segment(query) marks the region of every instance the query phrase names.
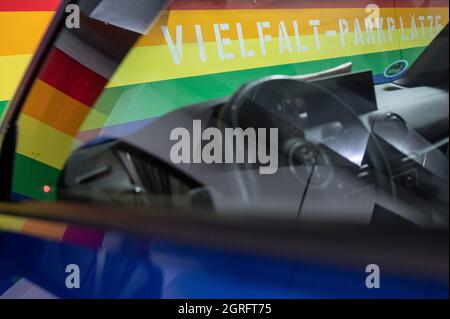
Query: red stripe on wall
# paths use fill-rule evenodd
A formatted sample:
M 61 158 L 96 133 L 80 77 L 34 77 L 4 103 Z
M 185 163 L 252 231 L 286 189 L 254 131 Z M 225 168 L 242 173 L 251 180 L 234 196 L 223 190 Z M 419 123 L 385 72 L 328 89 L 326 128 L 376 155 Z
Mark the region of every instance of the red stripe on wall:
M 353 7 L 351 8 L 365 7 L 370 4 L 376 4 L 382 7 L 448 7 L 450 0 L 174 0 L 170 9 L 179 10 L 210 9 L 210 10 L 219 9 L 250 9 L 265 8 L 269 9 L 280 8 L 340 8 Z M 0 0 L 0 11 L 56 11 L 62 0 Z
M 56 11 L 63 0 L 0 0 L 0 11 Z
M 174 10 L 191 10 L 202 9 L 206 10 L 223 9 L 266 9 L 299 8 L 364 8 L 371 4 L 376 4 L 381 7 L 448 7 L 450 0 L 174 0 L 170 8 Z
M 56 48 L 55 47 L 48 56 L 39 76 L 40 79 L 53 87 L 75 99 L 88 106 L 93 106 L 98 97 L 101 93 L 106 85 L 108 80 L 102 77 L 93 71 L 78 62 L 63 52 Z

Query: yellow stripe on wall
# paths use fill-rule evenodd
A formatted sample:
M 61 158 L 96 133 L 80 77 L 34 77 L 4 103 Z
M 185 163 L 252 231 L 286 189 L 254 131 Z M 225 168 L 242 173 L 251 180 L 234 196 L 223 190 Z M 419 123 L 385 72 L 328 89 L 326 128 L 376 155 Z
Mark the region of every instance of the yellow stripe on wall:
M 325 35 L 319 35 L 321 49 L 317 49 L 315 36 L 311 35 L 302 37 L 302 45 L 309 47 L 307 52 L 296 52 L 295 38 L 290 37 L 290 42 L 294 52 L 290 53 L 286 50 L 281 54 L 279 50 L 279 38 L 272 38 L 272 41 L 266 44 L 266 55 L 261 55 L 260 40 L 254 39 L 245 41 L 246 49 L 254 51 L 256 56 L 249 58 L 241 58 L 239 41 L 231 41 L 229 46 L 224 47 L 225 53 L 234 53 L 234 59 L 220 60 L 216 43 L 212 42 L 204 44 L 207 60 L 206 62 L 201 62 L 197 43 L 187 43 L 183 45 L 183 57 L 179 65 L 175 64 L 167 45 L 159 46 L 138 47 L 133 49 L 108 85 L 108 87 L 122 86 L 126 85 L 151 82 L 216 73 L 294 63 L 314 61 L 325 59 L 381 52 L 385 51 L 398 50 L 402 35 L 400 29 L 393 33 L 393 39 L 391 43 L 386 35 L 388 42 L 381 44 L 373 44 L 355 45 L 355 37 L 353 33 L 348 33 L 346 37 L 346 46 L 342 47 L 341 38 L 338 34 L 332 38 Z M 421 38 L 403 43 L 402 48 L 408 48 L 419 47 L 428 45 L 430 40 Z M 366 33 L 362 32 L 362 37 L 366 40 Z M 410 30 L 406 28 L 405 33 L 410 34 Z
M 20 232 L 25 224 L 26 220 L 25 218 L 15 217 L 10 216 L 0 215 L 0 230 L 7 231 Z
M 73 149 L 81 145 L 80 141 L 53 128 L 25 114 L 22 114 L 19 120 L 19 131 L 17 152 L 23 155 L 58 169 L 62 169 Z
M 32 57 L 31 53 L 24 55 L 6 56 L 0 57 L 0 100 L 10 100 L 13 96 L 16 89 Z

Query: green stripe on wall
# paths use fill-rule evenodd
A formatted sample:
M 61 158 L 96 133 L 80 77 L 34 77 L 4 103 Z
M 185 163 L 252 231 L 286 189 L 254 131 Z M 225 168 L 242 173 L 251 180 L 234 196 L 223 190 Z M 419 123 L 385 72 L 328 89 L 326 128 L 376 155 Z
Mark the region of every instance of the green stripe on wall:
M 318 61 L 269 67 L 186 78 L 112 88 L 105 90 L 95 107 L 99 111 L 109 115 L 108 120 L 103 126 L 109 126 L 160 116 L 183 106 L 230 95 L 243 83 L 266 76 L 278 74 L 291 75 L 297 75 L 318 72 L 351 61 L 354 66 L 354 71 L 371 69 L 374 75 L 383 74 L 386 67 L 401 59 L 407 59 L 411 64 L 424 49 L 424 47 L 404 50 L 401 55 L 399 51 L 392 51 L 363 55 L 324 60 Z
M 5 113 L 7 107 L 8 101 L 0 101 L 0 120 L 2 120 Z
M 409 63 L 409 65 L 413 64 L 415 61 L 422 53 L 426 48 L 427 47 L 421 47 L 417 48 L 411 49 L 401 51 L 402 59 L 407 60 Z
M 56 169 L 46 165 L 38 161 L 17 153 L 16 152 L 13 183 L 13 192 L 21 194 L 36 200 L 49 201 L 54 201 L 56 197 L 54 190 L 56 190 L 57 181 L 59 177 L 60 172 Z M 52 191 L 48 193 L 44 193 L 43 188 L 44 184 L 51 187 Z

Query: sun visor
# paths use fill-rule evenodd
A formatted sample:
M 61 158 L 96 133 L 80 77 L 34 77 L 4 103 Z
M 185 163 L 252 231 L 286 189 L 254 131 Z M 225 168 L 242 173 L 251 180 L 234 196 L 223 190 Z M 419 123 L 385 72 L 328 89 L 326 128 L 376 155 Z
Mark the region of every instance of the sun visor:
M 141 34 L 145 34 L 149 28 L 151 24 L 163 9 L 165 9 L 171 1 L 167 0 L 103 0 L 98 2 L 96 6 L 91 3 L 82 10 L 86 12 L 86 8 L 90 18 L 128 30 Z M 83 1 L 79 4 L 82 6 Z

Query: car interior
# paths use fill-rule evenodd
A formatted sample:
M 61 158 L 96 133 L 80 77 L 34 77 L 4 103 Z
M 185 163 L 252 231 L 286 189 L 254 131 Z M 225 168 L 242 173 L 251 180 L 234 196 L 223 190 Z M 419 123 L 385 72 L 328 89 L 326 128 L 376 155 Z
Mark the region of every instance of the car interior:
M 104 202 L 142 206 L 158 203 L 204 207 L 214 214 L 245 214 L 272 215 L 275 208 L 277 216 L 298 220 L 317 220 L 348 221 L 367 224 L 392 223 L 416 227 L 448 227 L 448 155 L 449 151 L 448 112 L 448 25 L 400 79 L 386 84 L 374 85 L 371 71 L 351 73 L 351 63 L 319 73 L 302 76 L 275 75 L 244 84 L 230 97 L 184 107 L 159 118 L 138 131 L 122 138 L 104 138 L 93 140 L 75 151 L 67 162 L 58 183 L 58 199 L 73 201 Z M 204 127 L 215 127 L 222 131 L 226 128 L 278 128 L 279 161 L 277 173 L 263 176 L 257 172 L 262 163 L 243 164 L 173 164 L 170 158 L 170 145 L 167 141 L 172 129 L 181 127 L 192 130 L 192 120 L 201 120 Z

